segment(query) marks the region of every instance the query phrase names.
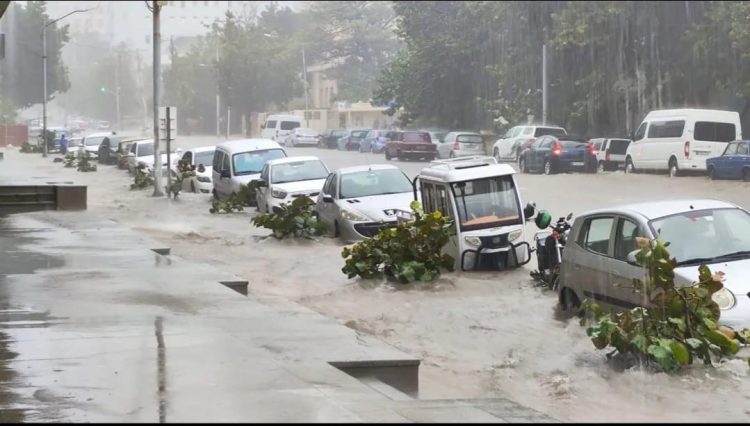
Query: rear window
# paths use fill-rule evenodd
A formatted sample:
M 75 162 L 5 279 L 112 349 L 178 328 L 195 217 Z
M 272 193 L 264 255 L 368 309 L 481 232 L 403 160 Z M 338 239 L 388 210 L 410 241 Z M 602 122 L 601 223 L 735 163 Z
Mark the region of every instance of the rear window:
M 729 142 L 736 139 L 736 129 L 734 124 L 729 123 L 707 122 L 699 122 L 701 121 L 695 123 L 694 134 L 694 139 L 699 141 L 720 142 Z
M 352 131 L 351 134 L 352 137 L 357 138 L 364 138 L 369 133 L 366 131 Z
M 650 123 L 648 130 L 648 138 L 677 138 L 682 136 L 685 125 L 685 120 L 673 120 L 671 121 L 654 121 Z
M 534 137 L 538 137 L 547 135 L 556 136 L 564 136 L 567 134 L 565 130 L 561 128 L 553 128 L 541 127 L 537 127 L 534 132 Z
M 612 154 L 626 154 L 627 149 L 630 143 L 629 140 L 618 139 L 614 139 L 610 141 L 608 151 Z
M 483 143 L 483 138 L 479 135 L 458 135 L 457 140 L 458 142 L 463 143 Z
M 584 144 L 586 144 L 587 143 L 583 141 L 571 140 L 562 140 L 558 142 L 560 143 L 560 145 L 564 148 L 569 148 L 578 147 Z
M 404 133 L 403 135 L 403 139 L 401 139 L 405 142 L 431 142 L 430 134 L 426 133 Z
M 297 128 L 301 126 L 299 122 L 291 121 L 281 121 L 280 124 L 280 130 L 292 130 Z

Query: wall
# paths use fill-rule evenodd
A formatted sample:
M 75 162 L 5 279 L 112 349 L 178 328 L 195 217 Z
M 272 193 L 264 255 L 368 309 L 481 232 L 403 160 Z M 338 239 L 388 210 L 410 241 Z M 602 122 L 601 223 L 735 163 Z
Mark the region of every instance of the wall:
M 0 146 L 5 146 L 9 144 L 18 147 L 22 145 L 28 141 L 28 127 L 24 125 L 0 125 Z

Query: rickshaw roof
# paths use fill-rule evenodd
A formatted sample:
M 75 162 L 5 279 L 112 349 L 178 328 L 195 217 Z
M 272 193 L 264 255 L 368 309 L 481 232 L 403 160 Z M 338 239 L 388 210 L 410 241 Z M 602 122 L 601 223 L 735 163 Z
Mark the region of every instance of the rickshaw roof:
M 430 165 L 422 170 L 419 175 L 420 179 L 445 182 L 460 182 L 500 176 L 514 175 L 517 172 L 508 164 L 498 164 L 496 160 L 492 157 L 461 157 L 447 160 L 436 160 L 431 162 Z

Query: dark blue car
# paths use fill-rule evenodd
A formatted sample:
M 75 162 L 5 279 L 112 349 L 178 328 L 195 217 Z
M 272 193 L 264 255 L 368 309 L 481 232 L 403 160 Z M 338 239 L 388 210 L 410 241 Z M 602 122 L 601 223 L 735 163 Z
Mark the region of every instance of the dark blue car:
M 735 141 L 729 143 L 721 156 L 707 159 L 706 162 L 707 171 L 711 179 L 743 179 L 750 182 L 750 141 Z
M 519 161 L 519 169 L 522 173 L 537 172 L 548 174 L 578 170 L 593 173 L 597 172 L 596 151 L 593 145 L 579 138 L 568 136 L 557 137 L 553 136 L 541 136 L 520 154 Z

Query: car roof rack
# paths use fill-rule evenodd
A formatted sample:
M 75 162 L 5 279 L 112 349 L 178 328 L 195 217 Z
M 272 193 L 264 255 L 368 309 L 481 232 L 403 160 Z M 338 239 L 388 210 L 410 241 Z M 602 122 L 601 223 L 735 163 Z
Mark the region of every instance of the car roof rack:
M 498 164 L 497 160 L 491 156 L 468 156 L 466 157 L 458 157 L 450 159 L 438 160 L 434 160 L 429 163 L 429 167 L 442 168 L 456 170 L 493 165 Z

